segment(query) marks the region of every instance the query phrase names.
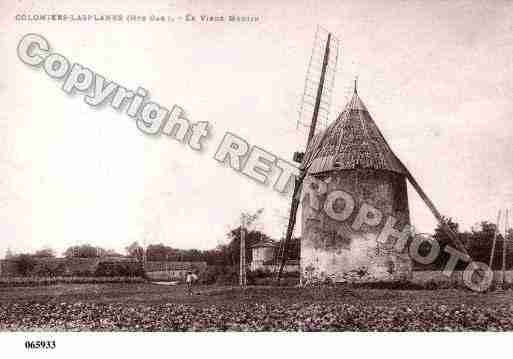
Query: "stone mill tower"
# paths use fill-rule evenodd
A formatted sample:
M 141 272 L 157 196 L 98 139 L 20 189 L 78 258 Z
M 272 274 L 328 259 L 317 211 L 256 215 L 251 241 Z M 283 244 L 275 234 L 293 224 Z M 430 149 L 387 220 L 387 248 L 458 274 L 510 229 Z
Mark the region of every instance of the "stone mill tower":
M 331 280 L 335 282 L 348 281 L 387 281 L 406 279 L 411 273 L 411 260 L 406 253 L 397 253 L 390 244 L 377 242 L 378 234 L 388 216 L 393 216 L 397 221 L 394 228 L 400 229 L 410 223 L 406 181 L 407 171 L 393 153 L 358 94 L 355 87 L 353 96 L 337 119 L 325 130 L 314 136 L 306 151 L 305 158 L 310 163 L 303 186 L 302 205 L 301 273 L 303 282 Z M 328 194 L 334 191 L 341 191 L 351 195 L 355 204 L 353 213 L 344 221 L 337 221 L 324 210 Z M 379 225 L 371 225 L 352 226 L 363 203 L 383 213 Z M 310 186 L 318 186 L 320 180 L 326 191 L 319 191 L 317 207 L 305 200 L 305 187 Z M 343 210 L 344 203 L 334 201 L 332 207 L 335 212 Z

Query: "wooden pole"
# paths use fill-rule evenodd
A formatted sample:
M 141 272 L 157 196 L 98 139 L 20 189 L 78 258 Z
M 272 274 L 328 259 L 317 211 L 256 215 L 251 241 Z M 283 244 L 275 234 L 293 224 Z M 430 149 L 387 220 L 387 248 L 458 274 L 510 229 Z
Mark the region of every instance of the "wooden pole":
M 243 213 L 241 216 L 240 244 L 240 267 L 239 284 L 244 290 L 246 286 L 246 269 L 245 242 L 245 217 Z
M 501 210 L 499 210 L 498 213 L 495 231 L 494 233 L 492 247 L 491 253 L 490 256 L 489 267 L 493 272 L 493 263 L 495 250 L 496 244 L 497 236 L 499 229 L 500 220 L 501 216 Z
M 147 249 L 146 242 L 146 237 L 143 238 L 142 256 L 142 271 L 145 275 L 146 273 L 147 263 L 147 254 L 146 247 Z
M 501 283 L 504 288 L 505 280 L 506 258 L 506 252 L 507 238 L 507 234 L 509 223 L 509 209 L 506 209 L 505 220 L 505 228 L 503 240 L 503 244 L 502 263 L 502 278 Z

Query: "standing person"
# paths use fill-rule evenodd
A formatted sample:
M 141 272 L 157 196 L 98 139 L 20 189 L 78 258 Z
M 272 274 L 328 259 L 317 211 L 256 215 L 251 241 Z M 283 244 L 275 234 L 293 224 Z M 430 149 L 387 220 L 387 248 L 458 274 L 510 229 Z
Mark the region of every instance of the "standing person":
M 188 295 L 192 295 L 193 293 L 192 288 L 195 283 L 198 279 L 198 276 L 194 273 L 191 271 L 190 270 L 187 274 L 186 278 L 187 292 Z

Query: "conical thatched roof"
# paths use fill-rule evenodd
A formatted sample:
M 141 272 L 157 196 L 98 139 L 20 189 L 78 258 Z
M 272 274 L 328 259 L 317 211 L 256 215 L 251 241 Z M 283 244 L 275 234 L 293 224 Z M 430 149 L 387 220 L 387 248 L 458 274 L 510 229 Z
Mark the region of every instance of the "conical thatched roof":
M 371 168 L 391 171 L 405 175 L 406 171 L 394 154 L 376 125 L 368 111 L 355 90 L 354 95 L 337 119 L 325 130 L 315 135 L 312 139 L 307 149 L 304 163 L 311 164 L 308 173 L 314 174 L 328 171 L 361 168 Z

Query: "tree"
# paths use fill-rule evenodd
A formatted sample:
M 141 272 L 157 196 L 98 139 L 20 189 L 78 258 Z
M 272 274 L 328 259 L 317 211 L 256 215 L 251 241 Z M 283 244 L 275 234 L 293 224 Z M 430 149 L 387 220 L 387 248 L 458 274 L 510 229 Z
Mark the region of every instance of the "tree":
M 181 250 L 179 251 L 180 255 L 180 260 L 183 261 L 188 261 L 192 262 L 201 261 L 205 261 L 205 252 L 197 249 L 189 249 L 185 250 Z
M 27 276 L 32 272 L 36 265 L 36 261 L 32 255 L 28 254 L 23 254 L 16 256 L 14 259 L 16 267 L 16 271 L 21 275 L 23 276 Z
M 148 246 L 146 251 L 147 255 L 147 259 L 150 261 L 178 261 L 180 257 L 180 250 L 173 249 L 173 248 L 165 245 L 161 243 L 162 244 L 150 245 Z
M 438 243 L 440 247 L 440 251 L 439 254 L 433 263 L 427 266 L 415 262 L 414 265 L 419 268 L 437 270 L 444 268 L 447 262 L 450 257 L 449 253 L 445 252 L 445 247 L 453 245 L 451 238 L 446 233 L 440 222 L 436 226 L 433 237 Z M 464 245 L 468 249 L 468 233 L 461 233 L 459 230 L 459 224 L 450 218 L 443 217 L 443 220 Z M 430 245 L 427 243 L 423 243 L 419 249 L 419 253 L 423 256 L 428 254 L 430 250 Z M 458 270 L 464 269 L 467 265 L 461 261 L 458 261 L 456 268 Z
M 10 248 L 8 248 L 5 255 L 5 259 L 11 259 L 15 256 L 14 255 Z
M 127 251 L 128 256 L 137 259 L 138 261 L 142 261 L 143 260 L 144 252 L 144 248 L 136 241 L 124 249 Z
M 64 256 L 68 258 L 78 257 L 79 258 L 94 258 L 103 256 L 106 252 L 105 250 L 99 247 L 95 247 L 89 244 L 82 245 L 69 247 L 64 253 Z
M 252 214 L 248 212 L 243 212 L 242 216 L 244 217 L 246 226 L 250 226 L 252 224 L 257 220 L 258 220 L 263 212 L 263 208 L 261 208 L 256 211 L 256 212 Z
M 225 264 L 230 265 L 234 265 L 240 263 L 240 248 L 241 230 L 240 226 L 228 232 L 228 236 L 231 240 L 228 245 L 221 248 L 224 252 Z M 249 231 L 246 230 L 245 241 L 246 242 L 245 251 L 247 264 L 252 261 L 252 251 L 251 247 L 258 242 L 262 240 L 271 240 L 269 236 L 264 233 L 257 230 L 253 230 Z
M 473 260 L 489 264 L 489 262 L 493 244 L 493 239 L 496 232 L 496 224 L 487 221 L 483 221 L 473 229 L 469 236 L 469 253 L 472 257 Z M 513 262 L 513 249 L 512 247 L 513 231 L 509 230 L 506 236 L 506 241 L 503 233 L 497 233 L 494 258 L 491 269 L 498 270 L 502 268 L 502 255 L 504 248 L 506 251 L 506 267 L 510 269 Z
M 444 219 L 449 226 L 464 245 L 473 261 L 489 264 L 493 241 L 496 230 L 496 224 L 488 221 L 482 221 L 475 225 L 470 232 L 460 232 L 458 224 L 451 219 Z M 509 230 L 506 242 L 503 235 L 499 233 L 497 234 L 494 258 L 492 265 L 492 269 L 497 270 L 502 268 L 502 252 L 505 245 L 506 247 L 506 267 L 511 268 L 513 264 L 513 230 Z M 435 233 L 433 237 L 437 240 L 440 246 L 440 254 L 429 269 L 442 269 L 451 255 L 444 251 L 446 245 L 451 245 L 451 241 L 439 224 L 435 229 Z M 457 270 L 463 270 L 467 264 L 462 261 L 458 261 Z M 429 248 L 420 247 L 419 251 L 422 255 L 423 251 L 429 252 Z
M 441 224 L 442 223 L 438 223 L 437 227 L 435 228 L 435 232 L 433 236 L 438 242 L 439 243 L 441 248 L 446 246 L 447 245 L 452 243 L 451 239 L 450 238 L 446 233 Z M 455 222 L 450 218 L 443 217 L 443 220 L 453 232 L 457 235 L 459 234 L 459 224 Z
M 219 266 L 221 265 L 225 265 L 226 261 L 226 253 L 225 248 L 228 246 L 224 245 L 218 245 L 216 248 L 209 250 L 204 251 L 204 262 L 205 260 L 208 265 L 215 265 Z
M 35 252 L 33 256 L 37 258 L 54 258 L 55 256 L 55 251 L 52 249 L 48 247 L 46 247 Z
M 112 249 L 109 249 L 105 251 L 104 256 L 113 257 L 123 257 L 125 256 L 121 254 Z

